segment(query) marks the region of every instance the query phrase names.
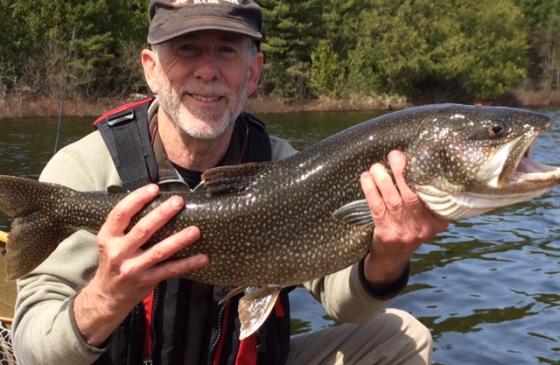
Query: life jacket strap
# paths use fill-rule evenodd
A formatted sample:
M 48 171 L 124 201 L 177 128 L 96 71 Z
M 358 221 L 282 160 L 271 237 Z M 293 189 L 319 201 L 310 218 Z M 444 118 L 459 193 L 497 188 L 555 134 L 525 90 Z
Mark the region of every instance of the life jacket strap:
M 152 147 L 149 129 L 148 110 L 152 97 L 141 101 L 124 105 L 103 115 L 95 121 L 94 125 L 98 128 L 111 156 L 121 179 L 123 187 L 128 190 L 132 190 L 157 180 L 157 164 Z

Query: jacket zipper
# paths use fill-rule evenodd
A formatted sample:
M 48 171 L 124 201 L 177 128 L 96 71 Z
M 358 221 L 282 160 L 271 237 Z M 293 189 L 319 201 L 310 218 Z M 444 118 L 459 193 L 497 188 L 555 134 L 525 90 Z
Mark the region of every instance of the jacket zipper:
M 220 342 L 222 335 L 222 331 L 224 324 L 223 324 L 225 312 L 229 303 L 224 303 L 219 306 L 218 312 L 216 324 L 218 325 L 217 334 L 213 342 L 210 344 L 208 356 L 207 365 L 213 365 L 216 348 Z
M 151 310 L 152 314 L 151 327 L 152 344 L 150 352 L 150 356 L 144 361 L 144 365 L 153 365 L 153 354 L 155 353 L 158 343 L 159 338 L 158 338 L 155 324 L 156 322 L 156 315 L 159 304 L 160 299 L 159 290 L 159 286 L 154 289 L 152 306 Z

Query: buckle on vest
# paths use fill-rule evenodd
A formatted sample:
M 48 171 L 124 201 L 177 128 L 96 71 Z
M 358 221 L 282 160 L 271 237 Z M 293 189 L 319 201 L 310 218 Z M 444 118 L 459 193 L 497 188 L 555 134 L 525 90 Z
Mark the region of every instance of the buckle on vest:
M 134 110 L 127 110 L 126 113 L 120 113 L 114 116 L 109 117 L 107 120 L 107 124 L 111 127 L 124 122 L 130 121 L 134 119 Z

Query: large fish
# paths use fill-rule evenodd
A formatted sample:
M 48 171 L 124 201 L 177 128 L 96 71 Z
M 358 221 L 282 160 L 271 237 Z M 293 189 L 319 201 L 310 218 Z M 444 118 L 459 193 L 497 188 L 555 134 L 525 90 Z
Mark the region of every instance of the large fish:
M 257 291 L 249 290 L 240 306 L 248 310 L 249 316 L 240 314 L 243 328 L 242 338 L 252 332 L 267 316 L 280 288 L 296 284 L 340 270 L 363 258 L 368 251 L 374 225 L 359 184 L 359 176 L 375 162 L 385 162 L 389 151 L 399 149 L 407 153 L 407 180 L 434 214 L 453 220 L 474 216 L 494 209 L 529 200 L 544 193 L 560 181 L 560 169 L 539 164 L 529 158 L 529 150 L 534 141 L 551 126 L 551 119 L 544 115 L 520 109 L 443 104 L 412 108 L 375 118 L 338 133 L 285 160 L 274 162 L 215 168 L 204 173 L 202 187 L 194 192 L 181 193 L 187 202 L 185 208 L 174 220 L 159 231 L 150 242 L 155 242 L 189 225 L 197 225 L 204 234 L 200 241 L 175 256 L 179 258 L 201 252 L 209 256 L 209 263 L 205 268 L 185 275 L 187 279 L 224 286 L 265 288 Z M 14 218 L 7 247 L 7 270 L 10 280 L 30 272 L 52 252 L 60 241 L 80 228 L 96 233 L 112 208 L 125 195 L 102 192 L 77 192 L 65 187 L 2 175 L 0 179 L 0 210 Z M 163 193 L 143 214 L 152 209 L 171 194 Z

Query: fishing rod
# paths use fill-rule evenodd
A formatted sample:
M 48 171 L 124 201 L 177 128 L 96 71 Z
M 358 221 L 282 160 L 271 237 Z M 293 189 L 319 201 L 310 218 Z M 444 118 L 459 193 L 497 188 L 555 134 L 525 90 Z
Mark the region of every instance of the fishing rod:
M 62 125 L 63 119 L 64 107 L 64 103 L 66 98 L 68 75 L 68 63 L 72 56 L 73 46 L 75 38 L 75 28 L 74 26 L 72 33 L 68 55 L 65 59 L 63 73 L 64 71 L 63 80 L 63 84 L 59 109 L 59 113 L 57 127 L 55 143 L 53 152 L 53 156 L 58 150 L 59 142 L 61 133 L 60 133 Z

